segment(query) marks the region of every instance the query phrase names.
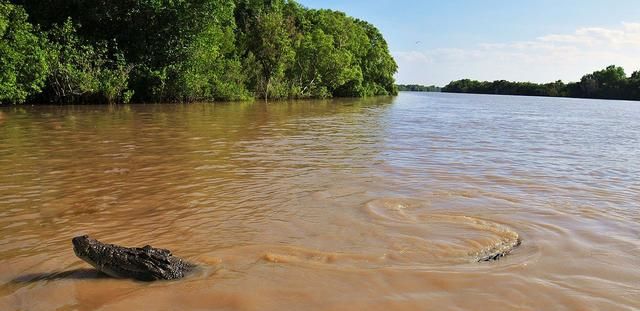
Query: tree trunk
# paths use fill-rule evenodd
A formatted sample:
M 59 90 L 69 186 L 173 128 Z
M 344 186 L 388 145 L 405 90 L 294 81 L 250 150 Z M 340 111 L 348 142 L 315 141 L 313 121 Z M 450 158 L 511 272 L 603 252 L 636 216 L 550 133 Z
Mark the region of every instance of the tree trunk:
M 267 85 L 266 83 L 264 98 L 265 98 L 265 102 L 268 102 L 268 98 L 269 90 L 271 82 L 271 78 L 270 76 L 267 80 Z

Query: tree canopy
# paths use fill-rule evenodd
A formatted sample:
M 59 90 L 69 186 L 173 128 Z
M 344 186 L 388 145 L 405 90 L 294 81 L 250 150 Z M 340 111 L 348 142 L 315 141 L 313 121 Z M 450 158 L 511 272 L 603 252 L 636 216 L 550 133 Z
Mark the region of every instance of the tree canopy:
M 253 98 L 311 98 L 340 96 L 357 97 L 395 94 L 394 77 L 397 66 L 381 33 L 372 25 L 337 11 L 308 9 L 291 0 L 52 0 L 0 0 L 0 33 L 5 33 L 0 44 L 1 77 L 0 86 L 6 95 L 0 101 L 15 103 L 27 101 L 64 103 L 146 101 L 194 101 L 239 100 Z M 26 63 L 35 68 L 24 68 L 17 65 Z

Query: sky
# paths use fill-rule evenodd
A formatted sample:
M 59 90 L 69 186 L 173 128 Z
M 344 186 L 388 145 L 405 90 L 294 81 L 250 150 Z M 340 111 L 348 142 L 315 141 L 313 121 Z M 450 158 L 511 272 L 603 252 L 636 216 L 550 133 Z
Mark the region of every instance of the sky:
M 629 75 L 640 68 L 640 0 L 459 0 L 436 1 L 382 0 L 299 0 L 298 2 L 310 8 L 325 8 L 343 11 L 352 16 L 369 21 L 380 29 L 387 41 L 391 52 L 398 64 L 397 83 L 445 86 L 450 81 L 459 79 L 528 81 L 541 83 L 559 80 L 568 81 L 578 81 L 583 75 L 613 64 L 624 67 Z

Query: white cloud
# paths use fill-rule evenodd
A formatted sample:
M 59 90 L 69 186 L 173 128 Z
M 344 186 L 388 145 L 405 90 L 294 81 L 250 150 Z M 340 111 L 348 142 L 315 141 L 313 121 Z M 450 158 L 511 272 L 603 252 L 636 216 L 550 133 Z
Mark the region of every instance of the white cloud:
M 452 80 L 467 78 L 482 80 L 493 80 L 502 79 L 520 81 L 548 82 L 560 79 L 567 81 L 576 81 L 584 74 L 600 69 L 612 64 L 623 66 L 630 73 L 640 68 L 640 23 L 622 23 L 620 27 L 611 29 L 598 27 L 581 28 L 570 34 L 549 34 L 532 40 L 502 43 L 485 43 L 472 48 L 462 49 L 456 48 L 436 49 L 424 51 L 406 51 L 393 53 L 399 65 L 398 83 L 415 83 L 443 85 Z

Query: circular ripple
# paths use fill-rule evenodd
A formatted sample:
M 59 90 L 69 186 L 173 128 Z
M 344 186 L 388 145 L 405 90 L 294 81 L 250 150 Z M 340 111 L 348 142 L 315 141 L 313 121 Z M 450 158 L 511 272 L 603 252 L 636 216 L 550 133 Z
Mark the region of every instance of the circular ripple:
M 421 203 L 417 201 L 402 199 L 378 199 L 365 204 L 365 210 L 373 222 L 387 229 L 388 235 L 384 238 L 391 247 L 389 256 L 391 260 L 398 264 L 447 264 L 477 262 L 497 259 L 507 254 L 520 244 L 520 238 L 517 232 L 507 226 L 491 221 L 470 216 L 438 213 L 434 213 L 423 207 Z M 401 245 L 403 249 L 397 249 L 396 245 Z

